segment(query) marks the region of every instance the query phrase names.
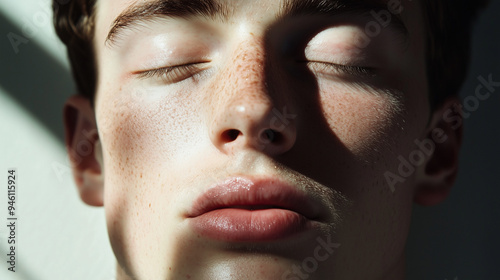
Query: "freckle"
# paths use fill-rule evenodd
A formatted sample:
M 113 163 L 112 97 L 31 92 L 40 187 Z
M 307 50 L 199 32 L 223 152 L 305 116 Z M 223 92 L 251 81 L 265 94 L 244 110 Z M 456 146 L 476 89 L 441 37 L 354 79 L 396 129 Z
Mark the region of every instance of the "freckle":
M 149 208 L 151 208 L 151 203 L 149 203 Z
M 142 172 L 140 175 L 140 178 L 144 177 L 143 176 Z
M 172 270 L 170 266 L 169 268 L 170 272 Z
M 192 277 L 190 275 L 186 275 L 187 279 L 190 279 Z

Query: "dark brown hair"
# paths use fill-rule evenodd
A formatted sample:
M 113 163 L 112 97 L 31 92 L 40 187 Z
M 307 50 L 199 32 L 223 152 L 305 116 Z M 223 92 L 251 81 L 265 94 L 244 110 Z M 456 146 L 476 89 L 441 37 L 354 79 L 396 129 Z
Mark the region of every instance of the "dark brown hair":
M 427 62 L 427 72 L 429 83 L 429 91 L 431 107 L 436 109 L 447 97 L 457 95 L 466 77 L 469 64 L 472 24 L 479 9 L 486 6 L 489 0 L 422 0 L 427 33 L 427 46 L 426 50 Z M 95 0 L 53 0 L 54 20 L 55 29 L 59 37 L 67 47 L 68 54 L 78 92 L 93 101 L 96 89 L 97 72 L 93 47 L 95 16 Z
M 96 90 L 97 70 L 96 66 L 93 46 L 93 42 L 95 27 L 95 4 L 96 0 L 53 0 L 54 24 L 57 35 L 66 46 L 69 60 L 78 92 L 92 101 Z
M 422 4 L 424 12 L 424 20 L 426 21 L 427 41 L 427 47 L 426 51 L 427 61 L 427 73 L 429 84 L 429 92 L 431 107 L 433 109 L 440 105 L 447 97 L 457 95 L 462 85 L 466 78 L 469 66 L 471 39 L 473 23 L 479 10 L 486 7 L 490 0 L 423 0 Z

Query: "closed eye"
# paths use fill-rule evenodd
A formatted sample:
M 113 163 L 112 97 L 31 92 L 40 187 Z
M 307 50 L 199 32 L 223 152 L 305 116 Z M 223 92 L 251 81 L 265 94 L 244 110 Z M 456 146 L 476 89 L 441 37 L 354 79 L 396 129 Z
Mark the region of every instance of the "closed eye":
M 207 69 L 208 62 L 201 62 L 199 63 L 191 63 L 182 65 L 165 67 L 143 71 L 135 72 L 134 74 L 138 75 L 139 78 L 144 79 L 160 79 L 161 82 L 168 85 L 180 82 L 189 78 L 194 78 L 202 71 Z
M 312 71 L 325 75 L 336 75 L 336 76 L 340 75 L 341 77 L 346 75 L 350 77 L 367 78 L 372 78 L 377 75 L 376 68 L 350 65 L 346 65 L 326 62 L 312 61 L 307 61 L 306 63 Z

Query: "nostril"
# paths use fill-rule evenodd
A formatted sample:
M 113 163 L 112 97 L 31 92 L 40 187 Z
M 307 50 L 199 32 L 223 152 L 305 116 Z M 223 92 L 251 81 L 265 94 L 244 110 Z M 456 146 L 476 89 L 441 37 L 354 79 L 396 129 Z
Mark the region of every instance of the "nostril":
M 266 129 L 264 132 L 264 134 L 267 140 L 271 142 L 274 142 L 277 135 L 277 133 L 271 129 Z
M 260 134 L 261 140 L 262 141 L 266 143 L 272 143 L 279 144 L 282 140 L 283 137 L 282 136 L 279 132 L 272 129 L 266 129 Z
M 221 135 L 224 142 L 232 142 L 236 140 L 237 138 L 241 133 L 239 130 L 233 129 L 229 129 L 231 130 L 226 130 L 226 131 L 221 134 L 223 135 Z

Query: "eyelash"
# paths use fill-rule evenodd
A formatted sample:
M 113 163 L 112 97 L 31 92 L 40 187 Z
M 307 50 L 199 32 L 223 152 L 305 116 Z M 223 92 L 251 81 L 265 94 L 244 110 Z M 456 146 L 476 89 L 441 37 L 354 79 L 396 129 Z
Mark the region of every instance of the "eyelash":
M 193 78 L 202 71 L 204 70 L 202 66 L 205 62 L 200 63 L 194 63 L 182 65 L 158 68 L 137 73 L 140 79 L 155 78 L 160 78 L 165 84 L 171 84 L 180 82 L 189 78 Z M 354 66 L 337 64 L 334 63 L 311 61 L 304 62 L 316 72 L 325 72 L 328 74 L 333 71 L 335 74 L 339 74 L 364 78 L 375 77 L 375 68 L 369 67 Z
M 307 63 L 309 67 L 313 70 L 317 72 L 327 72 L 324 74 L 329 74 L 333 72 L 335 74 L 347 75 L 350 76 L 364 78 L 371 78 L 376 76 L 376 69 L 372 67 L 368 67 L 345 65 L 333 63 L 312 61 L 308 61 Z
M 150 78 L 160 78 L 163 82 L 167 84 L 171 84 L 180 82 L 189 78 L 193 78 L 202 71 L 204 70 L 202 66 L 203 63 L 193 63 L 189 64 L 174 66 L 164 67 L 156 69 L 149 70 L 138 73 L 139 78 L 145 79 Z

